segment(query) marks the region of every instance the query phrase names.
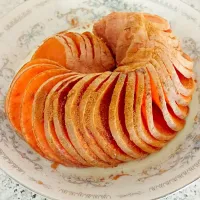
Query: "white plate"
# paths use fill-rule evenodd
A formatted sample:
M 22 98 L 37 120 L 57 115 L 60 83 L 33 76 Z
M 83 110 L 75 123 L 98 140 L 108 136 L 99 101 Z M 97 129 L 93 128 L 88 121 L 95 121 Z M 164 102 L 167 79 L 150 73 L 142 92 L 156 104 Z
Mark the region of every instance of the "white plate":
M 58 200 L 68 199 L 72 200 L 89 199 L 124 199 L 128 200 L 135 199 L 144 199 L 146 200 L 161 197 L 185 186 L 196 179 L 200 176 L 200 79 L 200 69 L 198 65 L 200 60 L 200 14 L 190 7 L 180 1 L 168 0 L 77 0 L 30 0 L 18 7 L 2 19 L 0 25 L 0 137 L 0 168 L 20 183 L 40 194 Z M 24 61 L 41 42 L 43 40 L 50 35 L 65 29 L 76 29 L 82 31 L 87 24 L 92 25 L 93 21 L 112 11 L 121 11 L 143 11 L 157 14 L 167 18 L 170 22 L 177 36 L 182 40 L 182 44 L 184 48 L 195 60 L 196 64 L 195 68 L 198 82 L 196 91 L 191 105 L 190 112 L 185 129 L 166 147 L 160 152 L 150 156 L 146 159 L 142 161 L 135 161 L 128 164 L 124 164 L 114 169 L 100 169 L 96 168 L 82 169 L 75 169 L 59 166 L 57 170 L 51 169 L 51 163 L 40 157 L 30 149 L 28 145 L 15 134 L 11 128 L 6 118 L 4 111 L 4 101 L 7 90 L 14 75 L 21 66 Z

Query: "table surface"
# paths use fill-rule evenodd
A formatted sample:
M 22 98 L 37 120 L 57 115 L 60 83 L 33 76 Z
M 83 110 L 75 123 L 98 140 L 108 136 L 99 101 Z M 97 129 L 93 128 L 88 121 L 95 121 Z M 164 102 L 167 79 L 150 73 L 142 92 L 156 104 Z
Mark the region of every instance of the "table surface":
M 51 200 L 34 193 L 27 189 L 12 179 L 7 175 L 0 169 L 0 200 Z M 174 193 L 173 194 L 159 200 L 199 200 L 200 198 L 200 179 L 191 184 L 185 188 L 178 191 Z M 0 0 L 0 18 L 1 18 L 18 6 L 28 0 Z M 200 12 L 200 0 L 179 0 L 187 4 L 195 9 Z

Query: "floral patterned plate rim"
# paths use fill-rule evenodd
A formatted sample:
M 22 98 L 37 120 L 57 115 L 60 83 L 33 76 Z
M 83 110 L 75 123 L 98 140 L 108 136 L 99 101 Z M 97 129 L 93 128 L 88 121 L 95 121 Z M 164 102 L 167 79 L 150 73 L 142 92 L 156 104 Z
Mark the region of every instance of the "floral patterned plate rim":
M 135 198 L 148 200 L 157 198 L 166 195 L 187 185 L 199 177 L 200 161 L 200 135 L 199 131 L 200 125 L 200 70 L 198 66 L 200 59 L 200 40 L 198 33 L 200 30 L 200 13 L 180 1 L 166 0 L 74 0 L 73 2 L 69 0 L 31 0 L 21 5 L 1 19 L 0 30 L 0 40 L 1 44 L 0 51 L 0 168 L 17 181 L 34 191 L 50 198 L 58 200 L 69 198 L 73 200 L 86 199 L 131 199 Z M 121 165 L 113 169 L 99 169 L 95 168 L 83 169 L 77 169 L 67 168 L 60 166 L 56 169 L 52 168 L 50 163 L 39 156 L 28 147 L 28 145 L 15 134 L 6 118 L 4 111 L 4 102 L 6 93 L 14 75 L 20 67 L 31 54 L 32 50 L 36 48 L 42 41 L 45 38 L 55 33 L 65 29 L 81 31 L 84 30 L 96 20 L 102 16 L 107 14 L 112 11 L 143 11 L 157 14 L 167 18 L 176 34 L 180 39 L 185 50 L 195 61 L 195 67 L 197 83 L 197 87 L 190 108 L 190 112 L 186 126 L 170 144 L 160 152 L 148 157 L 144 160 Z

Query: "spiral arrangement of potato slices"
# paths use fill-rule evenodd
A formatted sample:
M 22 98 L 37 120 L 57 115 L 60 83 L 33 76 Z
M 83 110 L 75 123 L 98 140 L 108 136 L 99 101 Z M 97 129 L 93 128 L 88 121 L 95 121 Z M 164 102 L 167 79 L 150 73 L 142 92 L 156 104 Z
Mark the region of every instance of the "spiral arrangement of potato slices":
M 179 40 L 173 34 L 169 24 L 166 20 L 158 16 L 145 13 L 114 12 L 104 17 L 93 25 L 93 33 L 85 32 L 81 34 L 72 32 L 63 31 L 45 40 L 33 55 L 31 60 L 22 67 L 16 75 L 9 89 L 6 100 L 6 111 L 8 118 L 15 129 L 34 150 L 47 159 L 71 167 L 114 167 L 121 163 L 143 158 L 150 154 L 158 151 L 176 136 L 177 132 L 183 129 L 189 111 L 189 107 L 195 85 L 192 59 L 182 51 Z

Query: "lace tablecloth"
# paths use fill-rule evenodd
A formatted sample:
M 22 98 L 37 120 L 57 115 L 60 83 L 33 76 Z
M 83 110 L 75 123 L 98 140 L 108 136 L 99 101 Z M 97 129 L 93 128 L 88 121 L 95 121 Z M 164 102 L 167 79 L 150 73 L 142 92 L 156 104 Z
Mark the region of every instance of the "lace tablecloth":
M 51 200 L 46 198 L 34 193 L 34 192 L 30 191 L 12 179 L 7 175 L 0 169 L 0 200 Z M 180 190 L 173 194 L 161 199 L 162 200 L 199 200 L 200 198 L 200 179 L 199 179 L 185 188 Z M 28 0 L 0 0 L 0 18 L 4 16 L 16 7 Z M 183 2 L 187 4 L 195 9 L 200 12 L 200 0 L 180 0 Z

